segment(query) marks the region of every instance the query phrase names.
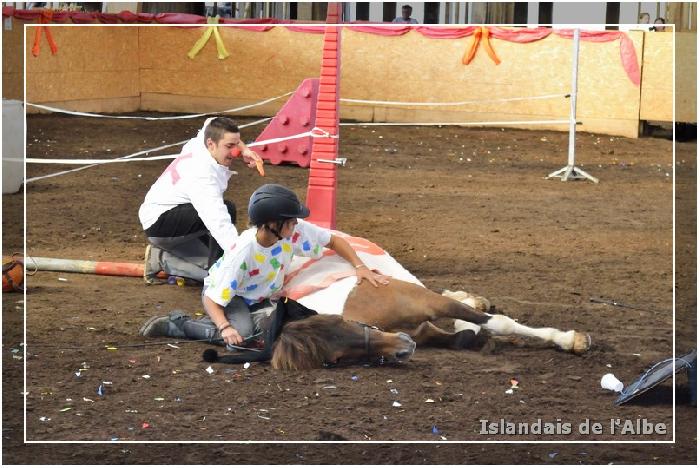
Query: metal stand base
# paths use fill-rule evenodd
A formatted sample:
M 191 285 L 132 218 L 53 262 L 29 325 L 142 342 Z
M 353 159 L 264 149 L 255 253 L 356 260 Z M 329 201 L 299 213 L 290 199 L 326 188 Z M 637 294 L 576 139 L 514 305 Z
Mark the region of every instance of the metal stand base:
M 561 169 L 551 173 L 546 178 L 559 178 L 563 181 L 574 180 L 583 180 L 587 179 L 597 184 L 599 180 L 581 169 L 572 165 L 568 165 Z

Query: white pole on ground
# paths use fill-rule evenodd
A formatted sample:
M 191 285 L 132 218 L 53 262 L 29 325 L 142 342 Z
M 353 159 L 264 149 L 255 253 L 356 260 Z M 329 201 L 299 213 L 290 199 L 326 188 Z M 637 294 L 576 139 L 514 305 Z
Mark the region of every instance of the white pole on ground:
M 561 181 L 587 179 L 598 184 L 598 179 L 590 175 L 581 169 L 575 166 L 575 149 L 576 119 L 577 93 L 578 69 L 580 42 L 580 29 L 574 29 L 573 40 L 572 86 L 570 100 L 569 134 L 568 157 L 567 166 L 548 175 L 547 178 L 560 178 Z

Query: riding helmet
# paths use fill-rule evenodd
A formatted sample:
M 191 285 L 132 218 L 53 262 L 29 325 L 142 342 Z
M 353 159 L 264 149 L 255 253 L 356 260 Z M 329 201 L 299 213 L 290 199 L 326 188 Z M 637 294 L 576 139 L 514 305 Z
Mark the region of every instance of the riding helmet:
M 258 225 L 271 221 L 276 221 L 291 218 L 305 218 L 309 216 L 310 212 L 308 208 L 301 203 L 295 193 L 289 189 L 281 185 L 275 184 L 265 184 L 257 189 L 251 196 L 248 207 L 248 214 L 250 219 L 253 224 Z

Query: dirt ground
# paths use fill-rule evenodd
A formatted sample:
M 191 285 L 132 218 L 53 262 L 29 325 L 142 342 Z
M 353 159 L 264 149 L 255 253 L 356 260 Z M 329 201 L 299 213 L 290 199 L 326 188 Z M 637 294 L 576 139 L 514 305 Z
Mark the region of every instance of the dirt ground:
M 178 308 L 201 313 L 198 287 L 145 286 L 140 279 L 42 272 L 28 278 L 26 326 L 27 360 L 22 359 L 23 313 L 20 294 L 3 294 L 3 462 L 43 464 L 244 463 L 497 464 L 667 464 L 696 462 L 696 408 L 689 405 L 686 374 L 676 377 L 675 443 L 636 444 L 632 441 L 673 440 L 673 388 L 670 381 L 631 404 L 616 408 L 613 394 L 600 388 L 601 375 L 611 372 L 628 385 L 650 364 L 672 355 L 673 345 L 673 142 L 665 138 L 628 139 L 588 134 L 577 135 L 577 162 L 602 182 L 560 182 L 543 177 L 566 164 L 567 133 L 463 128 L 342 127 L 340 155 L 349 159 L 339 176 L 338 229 L 367 238 L 382 246 L 432 290 L 459 289 L 484 295 L 510 316 L 526 324 L 590 332 L 594 347 L 583 356 L 575 356 L 529 340 L 499 338 L 490 353 L 420 348 L 409 362 L 401 366 L 328 368 L 305 372 L 275 372 L 266 363 L 241 366 L 214 365 L 209 375 L 200 355 L 207 345 L 197 343 L 105 349 L 105 344 L 143 343 L 136 331 L 146 318 Z M 105 165 L 28 184 L 26 198 L 26 246 L 29 255 L 61 258 L 141 262 L 146 243 L 137 218 L 138 207 L 167 161 Z M 46 115 L 29 117 L 27 135 L 29 157 L 102 158 L 119 156 L 192 137 L 202 121 L 141 122 Z M 676 352 L 686 352 L 696 344 L 696 143 L 676 143 Z M 285 183 L 304 196 L 308 171 L 294 166 L 268 166 L 265 180 L 240 165 L 226 195 L 239 206 L 239 229 L 243 229 L 248 195 L 263 182 Z M 3 255 L 22 250 L 23 195 L 3 195 Z M 23 369 L 26 364 L 26 441 L 321 441 L 325 444 L 61 444 L 23 443 Z M 482 434 L 483 421 L 501 421 L 570 425 L 572 434 L 515 436 Z M 611 418 L 666 425 L 667 434 L 641 435 L 610 433 Z M 53 173 L 68 166 L 28 165 L 27 177 Z M 547 444 L 456 444 L 452 441 L 519 441 L 559 441 Z M 646 309 L 638 310 L 589 302 L 594 295 Z M 581 434 L 578 427 L 587 421 L 603 425 L 602 435 Z M 249 141 L 261 130 L 249 127 L 242 134 Z M 519 380 L 519 388 L 507 395 L 512 378 Z M 334 441 L 371 441 L 377 444 L 341 444 Z M 593 440 L 616 440 L 619 444 L 584 443 Z M 396 444 L 392 441 L 419 441 L 431 444 Z

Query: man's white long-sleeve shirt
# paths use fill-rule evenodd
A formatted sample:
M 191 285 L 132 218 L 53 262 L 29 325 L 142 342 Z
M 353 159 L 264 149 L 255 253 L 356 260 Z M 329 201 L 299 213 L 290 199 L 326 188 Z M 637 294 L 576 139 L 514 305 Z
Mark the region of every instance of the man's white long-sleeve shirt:
M 139 210 L 139 218 L 144 231 L 153 225 L 162 214 L 178 205 L 191 203 L 207 228 L 221 248 L 226 252 L 233 245 L 238 237 L 237 230 L 233 224 L 223 199 L 223 195 L 234 172 L 216 162 L 203 143 L 203 128 L 197 136 L 189 141 L 183 148 L 180 155 L 173 161 L 149 190 Z

